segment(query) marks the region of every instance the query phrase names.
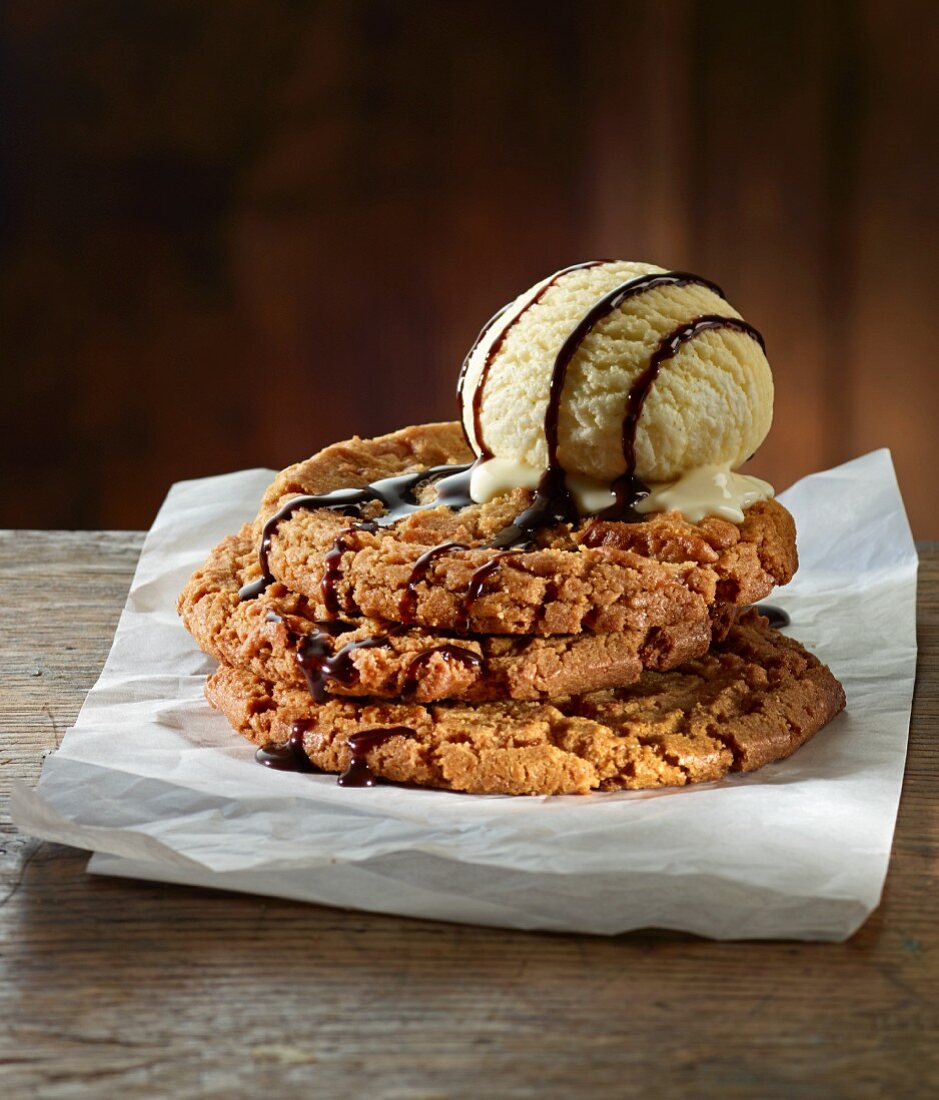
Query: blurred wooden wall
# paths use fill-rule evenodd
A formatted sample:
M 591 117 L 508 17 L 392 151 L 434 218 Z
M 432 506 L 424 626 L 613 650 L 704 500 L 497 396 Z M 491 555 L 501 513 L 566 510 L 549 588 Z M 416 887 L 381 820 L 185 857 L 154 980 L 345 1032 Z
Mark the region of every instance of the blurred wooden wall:
M 31 0 L 2 6 L 0 221 L 0 360 L 2 364 L 0 526 L 144 527 L 172 480 L 248 466 L 279 467 L 335 439 L 451 415 L 454 378 L 465 349 L 494 308 L 549 270 L 595 255 L 640 258 L 715 278 L 767 339 L 777 387 L 776 426 L 754 466 L 778 485 L 878 446 L 891 446 L 918 537 L 938 537 L 939 160 L 936 151 L 939 52 L 936 6 L 926 0 L 762 3 L 678 0 L 631 2 L 320 3 Z

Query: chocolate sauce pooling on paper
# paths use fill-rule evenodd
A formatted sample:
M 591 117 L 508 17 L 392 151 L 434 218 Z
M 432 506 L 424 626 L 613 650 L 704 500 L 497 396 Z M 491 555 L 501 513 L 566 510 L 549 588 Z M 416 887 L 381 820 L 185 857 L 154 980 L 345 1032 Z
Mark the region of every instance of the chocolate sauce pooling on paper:
M 293 723 L 288 740 L 283 745 L 262 747 L 258 748 L 255 754 L 255 760 L 262 765 L 276 770 L 306 772 L 314 772 L 318 771 L 306 754 L 304 748 L 304 734 L 314 727 L 314 720 L 306 719 Z
M 377 778 L 368 765 L 367 756 L 369 751 L 395 736 L 413 736 L 414 731 L 406 727 L 362 731 L 349 737 L 350 763 L 337 780 L 339 786 L 358 787 L 376 786 Z M 319 771 L 306 754 L 304 747 L 304 734 L 316 725 L 313 719 L 303 719 L 292 724 L 289 738 L 283 745 L 258 748 L 254 756 L 258 763 L 276 770 L 304 772 L 315 772 Z
M 338 778 L 338 785 L 345 787 L 371 787 L 377 784 L 378 779 L 368 765 L 367 756 L 370 750 L 377 747 L 393 737 L 398 736 L 412 737 L 415 732 L 407 727 L 398 727 L 358 732 L 349 737 L 348 742 L 350 753 L 350 761 L 346 769 Z
M 768 619 L 770 626 L 775 629 L 780 629 L 790 625 L 791 619 L 786 611 L 774 605 L 764 604 L 755 605 L 755 610 Z

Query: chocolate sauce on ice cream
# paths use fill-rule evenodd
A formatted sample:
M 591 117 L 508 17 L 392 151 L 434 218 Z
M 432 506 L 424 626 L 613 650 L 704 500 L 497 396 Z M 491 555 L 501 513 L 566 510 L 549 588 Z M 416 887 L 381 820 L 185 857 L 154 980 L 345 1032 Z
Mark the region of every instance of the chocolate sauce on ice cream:
M 559 271 L 544 284 L 512 319 L 508 322 L 489 347 L 473 394 L 472 405 L 475 439 L 482 459 L 493 457 L 485 443 L 481 419 L 482 404 L 486 383 L 493 363 L 509 334 L 527 312 L 540 301 L 562 276 L 572 272 L 599 266 L 608 261 L 594 260 L 572 265 Z M 462 397 L 462 391 L 468 366 L 474 352 L 484 338 L 508 309 L 508 305 L 500 310 L 482 330 L 468 353 L 461 370 L 458 386 L 458 396 Z
M 629 280 L 602 296 L 576 325 L 557 352 L 552 369 L 544 421 L 544 434 L 547 452 L 547 467 L 534 492 L 533 501 L 492 544 L 506 548 L 523 542 L 537 528 L 577 520 L 578 513 L 567 485 L 566 472 L 559 456 L 559 432 L 563 393 L 569 365 L 587 337 L 601 321 L 632 298 L 659 287 L 701 285 L 723 299 L 723 290 L 711 281 L 685 271 L 645 274 Z M 650 359 L 649 365 L 636 380 L 627 395 L 621 441 L 627 469 L 612 486 L 616 504 L 607 510 L 605 518 L 634 522 L 641 520 L 634 507 L 649 491 L 635 475 L 635 437 L 643 405 L 663 363 L 674 356 L 683 344 L 702 331 L 722 327 L 742 331 L 763 343 L 761 335 L 751 326 L 735 318 L 706 315 L 675 330 L 662 339 Z M 481 462 L 493 456 L 485 444 L 481 421 L 482 402 L 491 366 L 509 331 L 558 279 L 569 271 L 598 265 L 601 261 L 592 261 L 557 273 L 493 341 L 483 365 L 472 398 L 474 432 Z M 499 315 L 477 340 L 472 352 Z M 465 384 L 465 362 L 460 381 Z
M 566 388 L 569 367 L 597 326 L 631 299 L 658 288 L 700 286 L 726 301 L 722 288 L 710 281 L 687 271 L 649 272 L 631 278 L 599 295 L 565 337 L 550 367 L 543 425 L 546 465 L 539 481 L 533 484 L 533 504 L 495 541 L 498 546 L 511 546 L 539 527 L 576 520 L 579 516 L 569 489 L 569 477 L 585 478 L 585 465 L 596 464 L 582 442 L 571 441 L 568 455 L 561 455 L 559 435 L 562 409 L 569 406 L 564 395 L 576 401 Z M 690 338 L 710 328 L 736 328 L 764 344 L 755 329 L 736 318 L 707 314 L 690 321 L 683 321 L 661 339 L 626 396 L 620 434 L 626 470 L 608 487 L 614 503 L 606 508 L 606 518 L 629 522 L 641 521 L 635 506 L 650 493 L 636 471 L 635 439 L 642 408 L 661 367 Z M 553 275 L 492 340 L 498 317 L 482 333 L 469 357 L 488 334 L 491 343 L 476 375 L 473 394 L 462 394 L 464 432 L 472 424 L 480 467 L 495 459 L 504 465 L 478 483 L 481 491 L 491 493 L 505 476 L 509 485 L 519 474 L 505 469 L 505 464 L 515 462 L 519 468 L 527 468 L 524 448 L 534 445 L 526 427 L 514 441 L 502 442 L 505 452 L 484 435 L 492 426 L 481 411 L 494 362 L 505 346 L 505 336 L 550 287 L 556 284 L 571 268 Z M 596 394 L 593 404 L 570 405 L 582 436 L 591 418 L 606 418 L 610 402 L 598 406 Z M 509 354 L 509 359 L 526 379 L 518 385 L 520 394 L 530 392 L 537 376 L 524 356 Z M 602 481 L 596 490 L 578 484 L 578 493 L 596 496 Z M 495 424 L 505 420 L 505 411 L 495 410 Z M 609 263 L 605 261 L 576 265 L 583 268 Z M 461 388 L 465 389 L 468 370 L 463 369 Z M 599 373 L 593 382 L 602 394 Z M 583 302 L 583 288 L 573 292 Z M 582 505 L 580 510 L 589 515 L 594 510 Z M 558 314 L 546 323 L 557 324 Z M 503 377 L 500 381 L 503 391 L 507 382 Z M 615 392 L 607 395 L 615 403 Z M 596 482 L 599 474 L 589 475 Z
M 715 315 L 704 315 L 675 330 L 661 340 L 647 366 L 636 379 L 628 392 L 622 432 L 622 447 L 627 469 L 613 485 L 616 503 L 601 515 L 606 519 L 619 519 L 631 522 L 641 521 L 644 517 L 635 512 L 635 506 L 648 492 L 648 488 L 635 477 L 636 458 L 635 451 L 636 434 L 644 403 L 664 363 L 673 358 L 685 343 L 703 332 L 722 328 L 742 333 L 752 338 L 765 348 L 763 336 L 751 325 L 740 319 Z

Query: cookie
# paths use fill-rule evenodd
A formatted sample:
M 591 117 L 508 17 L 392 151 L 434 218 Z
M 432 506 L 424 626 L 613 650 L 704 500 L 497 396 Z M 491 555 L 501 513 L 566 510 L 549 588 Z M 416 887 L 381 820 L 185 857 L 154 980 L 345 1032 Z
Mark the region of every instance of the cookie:
M 263 681 L 249 672 L 223 665 L 206 683 L 206 698 L 248 739 L 267 748 L 268 762 L 280 766 L 309 761 L 317 770 L 343 773 L 346 782 L 366 783 L 373 777 L 469 793 L 566 794 L 678 786 L 719 779 L 734 771 L 751 771 L 789 755 L 829 722 L 846 705 L 843 690 L 830 671 L 796 642 L 774 631 L 763 618 L 751 610 L 707 654 L 672 672 L 646 672 L 631 686 L 546 702 L 439 703 L 430 705 L 332 699 L 317 705 L 302 688 Z
M 265 497 L 254 533 L 260 542 L 267 521 L 262 555 L 252 574 L 255 594 L 273 579 L 307 598 L 311 617 L 318 620 L 368 618 L 471 633 L 556 635 L 640 631 L 706 621 L 717 603 L 744 606 L 765 598 L 775 585 L 787 583 L 797 568 L 794 522 L 785 508 L 770 499 L 750 506 L 741 526 L 712 516 L 694 525 L 677 513 L 655 514 L 638 523 L 604 521 L 589 517 L 574 524 L 557 524 L 534 532 L 529 550 L 493 547 L 533 499 L 529 490 L 513 490 L 484 505 L 472 504 L 454 509 L 438 503 L 439 467 L 465 465 L 471 457 L 458 423 L 415 426 L 372 440 L 352 438 L 280 473 Z M 413 476 L 402 493 L 401 518 L 387 526 L 388 510 L 368 492 L 350 491 L 427 469 L 434 471 L 422 484 Z M 346 489 L 326 505 L 295 503 L 298 495 L 328 493 Z
M 398 698 L 421 703 L 458 698 L 475 702 L 503 699 L 534 700 L 594 691 L 635 682 L 644 668 L 667 670 L 705 653 L 713 637 L 724 637 L 735 610 L 719 604 L 712 618 L 642 631 L 540 637 L 455 635 L 369 620 L 318 623 L 311 615 L 309 601 L 276 582 L 255 600 L 240 601 L 238 592 L 256 568 L 257 552 L 253 528 L 249 525 L 216 546 L 203 566 L 195 572 L 178 600 L 178 610 L 201 649 L 221 661 L 293 687 L 306 687 L 320 700 L 328 695 Z

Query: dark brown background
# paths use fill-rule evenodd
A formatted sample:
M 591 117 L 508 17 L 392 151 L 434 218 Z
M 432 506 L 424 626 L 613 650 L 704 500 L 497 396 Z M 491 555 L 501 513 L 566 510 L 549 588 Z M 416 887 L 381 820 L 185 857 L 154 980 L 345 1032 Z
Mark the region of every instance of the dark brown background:
M 853 3 L 786 2 L 487 3 L 57 2 L 30 1 L 3 5 L 0 208 L 1 526 L 143 527 L 173 480 L 255 465 L 281 466 L 335 439 L 451 415 L 455 371 L 482 321 L 502 302 L 558 266 L 597 255 L 643 259 L 715 278 L 767 338 L 777 386 L 776 424 L 754 470 L 782 487 L 802 474 L 884 445 L 892 448 L 917 536 L 939 538 L 937 499 L 939 164 L 935 148 L 939 71 L 936 8 L 930 0 Z

